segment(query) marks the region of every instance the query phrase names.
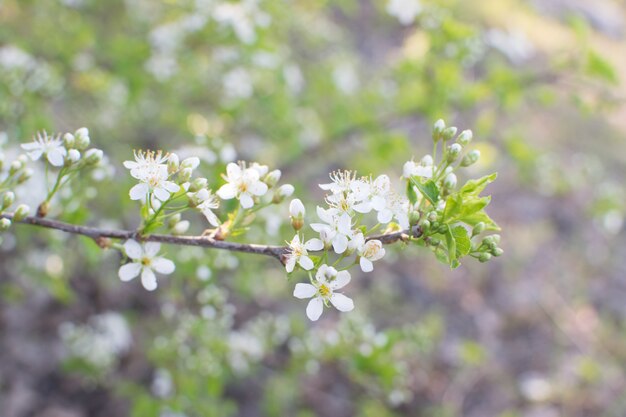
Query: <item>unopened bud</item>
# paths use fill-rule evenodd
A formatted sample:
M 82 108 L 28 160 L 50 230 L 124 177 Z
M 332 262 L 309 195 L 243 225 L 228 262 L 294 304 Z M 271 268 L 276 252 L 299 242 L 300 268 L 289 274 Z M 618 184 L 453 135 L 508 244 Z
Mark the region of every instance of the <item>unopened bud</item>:
M 409 224 L 414 225 L 418 223 L 420 219 L 420 213 L 417 211 L 411 211 L 409 215 Z
M 459 143 L 463 146 L 465 146 L 469 144 L 473 138 L 473 134 L 471 130 L 463 130 L 459 136 L 458 135 L 457 142 Z
M 461 164 L 462 167 L 467 167 L 472 165 L 477 162 L 480 157 L 480 151 L 476 150 L 472 150 L 462 159 Z
M 178 155 L 174 153 L 170 153 L 168 157 L 168 174 L 172 174 L 178 171 L 180 166 L 180 163 Z
M 294 218 L 303 218 L 305 214 L 305 208 L 301 200 L 296 198 L 291 201 L 289 207 L 289 212 L 291 217 Z
M 28 216 L 30 212 L 30 208 L 26 205 L 24 204 L 20 204 L 16 209 L 14 213 L 14 220 L 19 222 Z
M 3 195 L 2 204 L 2 210 L 9 208 L 14 202 L 15 200 L 15 195 L 13 192 L 9 191 Z
M 449 189 L 453 189 L 456 187 L 457 183 L 457 178 L 455 174 L 454 173 L 450 173 L 445 177 L 444 182 L 444 187 L 448 188 Z
M 281 171 L 277 169 L 268 173 L 264 179 L 264 182 L 270 187 L 274 187 L 279 181 L 281 177 Z
M 38 206 L 36 216 L 42 218 L 47 216 L 49 209 L 49 203 L 46 201 L 45 201 Z
M 79 151 L 75 149 L 70 149 L 67 154 L 67 161 L 71 164 L 75 163 L 80 160 L 81 155 Z
M 18 160 L 16 160 L 12 162 L 9 169 L 9 174 L 12 175 L 16 173 L 18 171 L 23 167 L 23 164 Z
M 194 179 L 191 183 L 189 189 L 190 192 L 196 192 L 203 189 L 207 188 L 208 184 L 208 180 L 206 178 L 201 177 Z
M 427 233 L 430 229 L 431 227 L 431 223 L 427 219 L 423 219 L 425 220 L 422 220 L 420 224 L 419 224 L 421 229 L 423 233 Z
M 85 152 L 85 162 L 89 165 L 96 165 L 102 161 L 104 155 L 102 150 L 94 148 L 90 149 Z
M 504 252 L 503 249 L 499 248 L 495 248 L 491 253 L 493 254 L 493 256 L 497 257 L 501 256 Z
M 427 219 L 432 223 L 436 221 L 437 221 L 438 217 L 437 213 L 434 211 L 430 211 L 432 212 L 429 212 Z
M 26 155 L 22 154 L 18 156 L 17 160 L 24 166 L 30 161 L 28 157 Z
M 442 136 L 444 141 L 447 141 L 451 139 L 455 136 L 457 132 L 457 128 L 455 127 L 449 127 L 443 130 Z
M 10 219 L 5 218 L 1 218 L 3 219 L 0 219 L 0 231 L 4 232 L 5 231 L 9 229 L 12 223 Z
M 177 223 L 172 229 L 172 233 L 175 235 L 181 235 L 185 233 L 189 230 L 190 226 L 190 222 L 188 220 L 184 220 Z
M 168 226 L 171 230 L 172 229 L 176 226 L 176 224 L 180 222 L 182 217 L 180 213 L 175 213 L 177 214 L 172 215 L 169 220 L 168 222 Z
M 31 169 L 25 169 L 20 175 L 17 182 L 19 183 L 17 184 L 21 184 L 25 182 L 32 177 L 33 173 L 33 170 Z
M 482 263 L 488 262 L 492 257 L 493 256 L 489 253 L 484 252 L 480 254 L 478 260 Z
M 430 238 L 429 243 L 433 246 L 439 246 L 439 245 L 441 242 L 442 241 L 438 238 Z
M 183 182 L 189 181 L 193 173 L 193 169 L 191 168 L 185 168 L 181 170 L 179 174 L 179 179 Z
M 451 163 L 452 162 L 453 162 L 457 159 L 460 154 L 462 150 L 462 146 L 457 143 L 453 143 L 455 144 L 450 145 L 447 150 L 447 161 Z
M 195 157 L 190 157 L 185 159 L 181 162 L 180 167 L 183 169 L 190 169 L 192 170 L 198 167 L 200 162 L 199 158 Z
M 420 165 L 425 166 L 432 166 L 434 163 L 433 157 L 429 154 L 426 154 L 420 161 Z
M 432 139 L 436 142 L 441 138 L 442 134 L 445 129 L 445 123 L 442 119 L 438 119 L 433 126 Z
M 486 224 L 483 222 L 478 222 L 473 228 L 472 233 L 472 237 L 478 235 L 483 232 L 486 228 Z
M 284 184 L 277 189 L 273 197 L 272 201 L 275 205 L 281 202 L 286 198 L 290 197 L 294 192 L 295 191 L 294 187 L 290 184 Z
M 63 142 L 66 149 L 73 149 L 76 143 L 74 135 L 73 135 L 70 133 L 66 133 L 63 137 Z
M 75 145 L 76 149 L 81 150 L 86 149 L 90 144 L 90 140 L 89 133 L 88 129 L 83 127 L 83 128 L 78 129 L 75 133 Z

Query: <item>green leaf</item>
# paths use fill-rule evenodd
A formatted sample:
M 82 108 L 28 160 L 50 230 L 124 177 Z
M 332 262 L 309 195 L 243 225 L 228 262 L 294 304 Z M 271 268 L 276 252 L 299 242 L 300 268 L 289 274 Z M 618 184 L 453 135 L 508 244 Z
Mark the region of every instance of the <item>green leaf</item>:
M 407 181 L 407 196 L 411 204 L 414 205 L 417 203 L 417 194 L 410 180 L 408 183 Z
M 457 259 L 467 255 L 471 249 L 471 243 L 468 234 L 467 230 L 462 226 L 458 226 L 452 229 L 452 234 L 455 241 L 456 247 L 456 253 Z
M 485 187 L 492 182 L 497 178 L 497 173 L 493 173 L 483 177 L 479 179 L 467 181 L 459 190 L 459 194 L 470 195 L 477 195 L 484 190 Z
M 423 184 L 418 181 L 415 178 L 411 178 L 411 183 L 413 183 L 430 203 L 434 205 L 438 202 L 439 198 L 439 191 L 437 186 L 432 180 L 428 180 L 427 182 Z
M 588 53 L 587 58 L 586 68 L 585 69 L 587 74 L 591 76 L 608 82 L 612 84 L 617 84 L 618 80 L 614 67 L 609 63 L 606 59 L 595 52 L 590 50 Z
M 445 236 L 447 247 L 449 263 L 450 267 L 454 269 L 460 265 L 457 259 L 456 242 L 452 231 L 448 225 L 448 230 L 446 231 Z
M 501 230 L 499 226 L 489 217 L 487 213 L 483 210 L 483 211 L 479 212 L 463 217 L 462 222 L 472 227 L 481 222 L 483 222 L 486 226 L 485 231 L 497 231 Z

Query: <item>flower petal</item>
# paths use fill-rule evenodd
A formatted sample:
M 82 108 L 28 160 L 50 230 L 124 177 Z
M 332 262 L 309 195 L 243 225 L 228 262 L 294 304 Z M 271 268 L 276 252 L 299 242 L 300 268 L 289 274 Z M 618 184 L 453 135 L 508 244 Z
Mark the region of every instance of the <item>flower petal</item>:
M 164 201 L 168 200 L 170 196 L 170 192 L 169 192 L 164 188 L 159 187 L 154 189 L 154 194 L 158 200 Z
M 174 193 L 180 190 L 180 186 L 173 182 L 169 181 L 165 181 L 163 184 L 164 188 L 168 191 Z
M 311 284 L 301 283 L 297 283 L 294 289 L 293 296 L 300 299 L 304 299 L 313 297 L 317 292 L 317 288 Z
M 377 221 L 380 223 L 385 224 L 389 223 L 392 219 L 393 213 L 391 210 L 385 209 L 381 211 L 380 210 L 377 216 Z
M 302 255 L 299 260 L 299 264 L 303 269 L 308 271 L 309 270 L 313 269 L 314 265 L 313 261 L 307 256 L 306 255 Z
M 155 257 L 152 262 L 152 265 L 157 272 L 163 274 L 170 274 L 175 271 L 175 266 L 174 262 L 168 259 L 160 257 Z
M 337 234 L 333 240 L 332 244 L 333 248 L 337 254 L 342 254 L 347 248 L 348 244 L 348 240 L 346 236 L 341 234 Z
M 333 290 L 341 289 L 349 283 L 351 279 L 350 273 L 347 271 L 339 271 L 334 281 L 332 281 L 330 285 Z
M 324 248 L 324 244 L 321 239 L 316 238 L 312 238 L 306 242 L 304 246 L 306 250 L 317 251 L 321 250 Z
M 290 256 L 287 258 L 286 265 L 285 263 L 287 273 L 289 273 L 293 272 L 294 268 L 295 268 L 296 260 L 295 256 Z
M 132 259 L 138 259 L 142 257 L 143 255 L 143 249 L 141 245 L 136 241 L 132 239 L 128 239 L 124 244 L 124 249 L 127 256 Z
M 64 165 L 65 148 L 56 148 L 49 151 L 48 150 L 47 157 L 48 160 L 53 166 L 60 167 Z
M 337 310 L 344 312 L 350 311 L 354 309 L 354 305 L 353 300 L 346 296 L 338 293 L 333 293 L 330 298 L 330 301 Z
M 159 252 L 161 244 L 157 242 L 148 242 L 144 244 L 144 252 L 147 257 L 152 258 Z
M 324 305 L 322 299 L 318 297 L 315 297 L 310 300 L 307 306 L 306 311 L 307 317 L 312 321 L 317 321 L 323 312 Z
M 222 185 L 216 194 L 221 198 L 225 200 L 228 200 L 233 198 L 237 195 L 237 191 L 236 187 L 232 184 L 231 183 L 227 183 L 227 184 Z
M 373 269 L 373 263 L 368 259 L 364 257 L 361 257 L 359 262 L 362 270 L 364 272 L 371 272 Z
M 259 181 L 250 185 L 249 188 L 250 193 L 251 193 L 257 196 L 261 196 L 265 194 L 268 190 L 268 186 L 264 183 Z
M 250 194 L 246 193 L 242 193 L 240 196 L 240 203 L 242 207 L 242 208 L 246 209 L 251 208 L 254 204 L 254 202 Z
M 141 263 L 128 263 L 121 266 L 118 272 L 119 277 L 123 282 L 129 281 L 138 276 L 141 270 Z
M 240 179 L 242 175 L 242 171 L 238 164 L 232 162 L 227 165 L 226 169 L 227 175 L 229 182 L 232 181 Z
M 156 277 L 153 271 L 149 268 L 143 268 L 141 275 L 141 280 L 142 284 L 146 290 L 151 291 L 155 290 L 157 288 L 157 284 Z
M 129 193 L 131 200 L 140 200 L 145 199 L 145 198 L 149 191 L 149 185 L 146 183 L 140 183 L 138 184 L 137 184 L 131 188 Z

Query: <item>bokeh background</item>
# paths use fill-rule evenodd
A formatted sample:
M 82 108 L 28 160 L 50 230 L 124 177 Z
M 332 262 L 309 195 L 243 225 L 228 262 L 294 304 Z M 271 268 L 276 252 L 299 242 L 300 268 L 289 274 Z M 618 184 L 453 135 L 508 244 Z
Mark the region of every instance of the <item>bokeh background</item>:
M 161 280 L 158 291 L 149 294 L 137 282 L 121 283 L 117 277 L 120 254 L 102 251 L 90 240 L 20 225 L 3 235 L 0 250 L 0 417 L 369 416 L 619 417 L 626 415 L 626 255 L 624 228 L 626 157 L 626 4 L 607 0 L 380 0 L 241 0 L 0 0 L 0 138 L 4 154 L 12 154 L 38 130 L 71 131 L 87 125 L 94 145 L 105 149 L 109 164 L 58 198 L 49 216 L 70 222 L 125 228 L 138 226 L 138 208 L 126 195 L 133 181 L 121 164 L 138 148 L 163 149 L 202 158 L 200 172 L 216 183 L 228 160 L 255 160 L 281 169 L 311 213 L 324 194 L 317 187 L 333 169 L 346 168 L 399 178 L 403 162 L 431 149 L 430 127 L 437 118 L 473 131 L 483 158 L 470 175 L 499 172 L 488 213 L 501 225 L 504 256 L 486 264 L 468 261 L 454 272 L 421 247 L 396 248 L 369 274 L 357 274 L 349 290 L 358 308 L 348 315 L 329 310 L 318 323 L 310 324 L 280 265 L 272 260 L 192 248 L 166 247 L 167 255 L 177 261 L 176 274 Z M 285 209 L 264 211 L 243 241 L 279 244 L 291 237 Z M 18 192 L 19 200 L 36 206 L 42 198 L 41 174 Z M 193 233 L 199 233 L 208 225 L 193 214 Z

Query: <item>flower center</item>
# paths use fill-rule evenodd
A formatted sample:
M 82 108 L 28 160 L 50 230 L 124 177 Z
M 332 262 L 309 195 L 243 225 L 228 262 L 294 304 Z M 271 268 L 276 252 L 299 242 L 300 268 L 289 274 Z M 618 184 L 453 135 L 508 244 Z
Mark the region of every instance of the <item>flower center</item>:
M 320 285 L 319 290 L 318 288 L 319 293 L 322 297 L 326 297 L 330 295 L 331 291 L 329 287 L 325 284 L 321 284 L 323 285 Z
M 143 257 L 141 260 L 141 264 L 144 266 L 149 266 L 151 263 L 151 259 L 147 257 Z

